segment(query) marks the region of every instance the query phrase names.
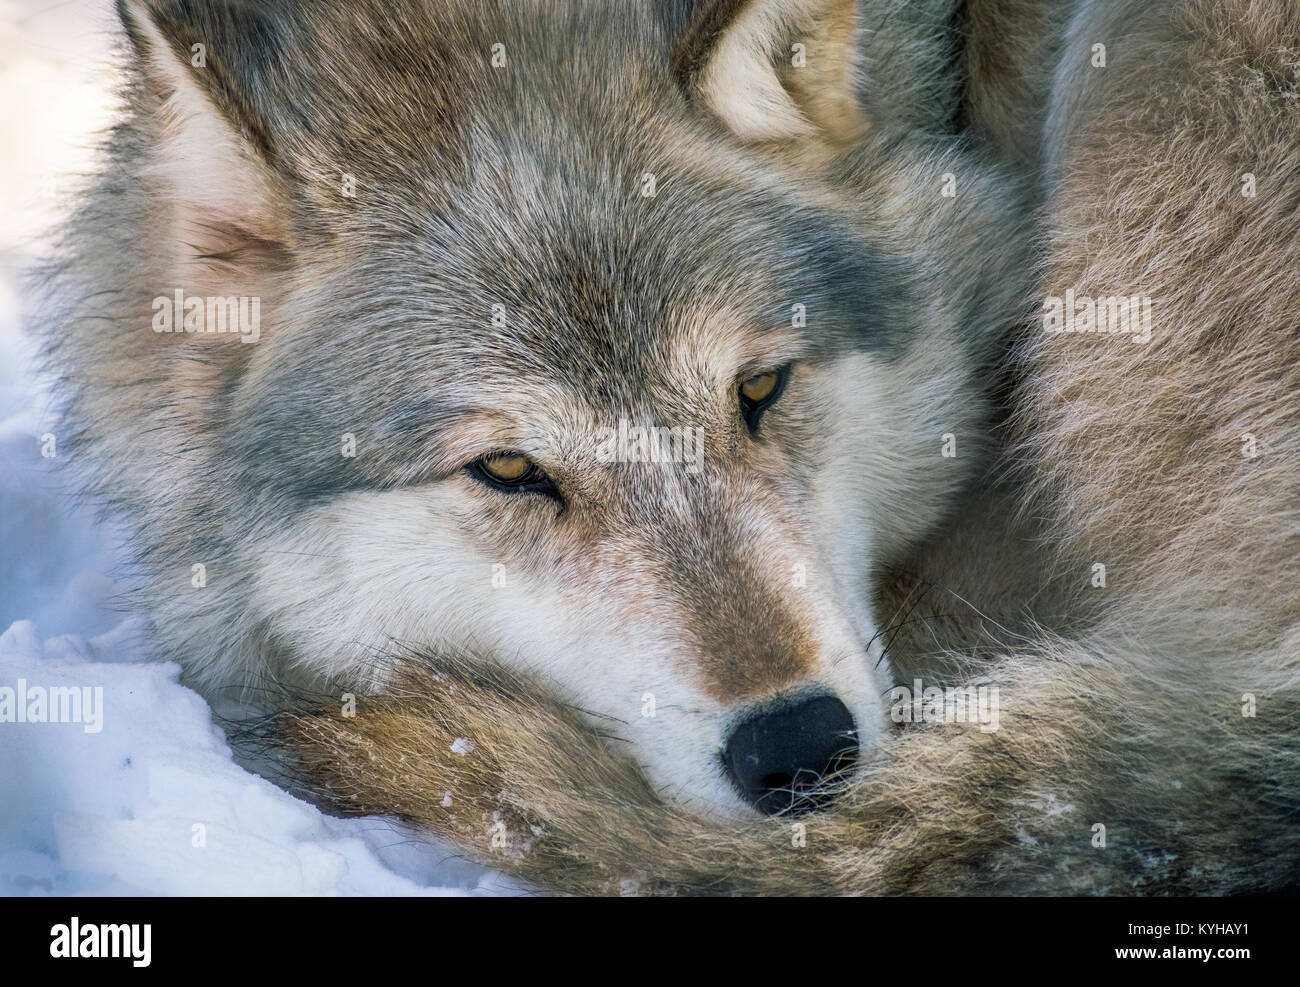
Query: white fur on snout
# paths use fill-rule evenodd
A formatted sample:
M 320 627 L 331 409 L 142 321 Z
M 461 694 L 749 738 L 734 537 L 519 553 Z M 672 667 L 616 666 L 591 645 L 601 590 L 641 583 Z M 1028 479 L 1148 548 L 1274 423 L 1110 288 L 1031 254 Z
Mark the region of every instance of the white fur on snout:
M 487 654 L 515 669 L 530 673 L 608 732 L 629 742 L 625 750 L 641 764 L 659 790 L 708 809 L 743 810 L 725 777 L 718 755 L 726 710 L 701 692 L 681 670 L 685 643 L 675 614 L 651 611 L 638 620 L 628 620 L 613 589 L 580 597 L 559 584 L 545 585 L 502 560 L 487 557 L 470 539 L 442 521 L 457 492 L 433 486 L 392 491 L 351 493 L 307 514 L 260 553 L 253 604 L 259 615 L 273 621 L 278 637 L 300 658 L 302 671 L 366 689 L 384 688 L 384 668 L 373 661 L 372 650 L 392 652 L 391 644 Z

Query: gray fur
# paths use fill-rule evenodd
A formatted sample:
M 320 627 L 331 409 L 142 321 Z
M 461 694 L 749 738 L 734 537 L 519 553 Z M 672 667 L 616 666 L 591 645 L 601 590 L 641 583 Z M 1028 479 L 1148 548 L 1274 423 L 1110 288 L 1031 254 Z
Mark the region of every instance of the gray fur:
M 173 193 L 155 174 L 167 121 L 138 13 L 127 116 L 110 137 L 106 170 L 73 222 L 52 283 L 51 359 L 64 374 L 68 425 L 87 486 L 130 522 L 162 648 L 206 692 L 348 668 L 340 683 L 374 688 L 373 715 L 349 724 L 305 716 L 293 746 L 328 799 L 445 827 L 472 850 L 497 803 L 549 834 L 508 866 L 550 887 L 591 891 L 644 867 L 655 891 L 1225 891 L 1284 889 L 1296 860 L 1293 442 L 1294 362 L 1250 334 L 1260 326 L 1287 340 L 1294 310 L 1263 305 L 1245 325 L 1226 296 L 1204 311 L 1189 302 L 1219 273 L 1192 260 L 1208 227 L 1220 233 L 1218 263 L 1243 270 L 1266 299 L 1283 291 L 1293 218 L 1275 199 L 1214 227 L 1191 201 L 1165 207 L 1142 169 L 1167 166 L 1174 197 L 1223 159 L 1258 156 L 1285 177 L 1295 129 L 1269 96 L 1244 87 L 1233 38 L 1271 71 L 1295 50 L 1285 14 L 1188 1 L 1134 20 L 1143 65 L 1078 84 L 1077 41 L 1134 11 L 1130 3 L 1082 5 L 1068 32 L 1036 4 L 1033 21 L 1059 69 L 1025 68 L 1026 87 L 998 83 L 987 35 L 954 48 L 954 28 L 988 29 L 993 3 L 896 3 L 863 3 L 853 39 L 863 53 L 849 82 L 868 122 L 863 131 L 746 144 L 728 132 L 689 66 L 709 66 L 717 38 L 675 62 L 690 5 L 686 4 L 149 4 L 172 51 L 204 38 L 214 71 L 197 77 L 247 151 L 270 208 L 195 226 L 202 257 L 176 231 Z M 680 716 L 706 718 L 707 695 L 735 707 L 801 684 L 823 632 L 757 545 L 761 534 L 815 561 L 833 552 L 809 507 L 846 458 L 888 435 L 904 445 L 834 505 L 874 541 L 869 587 L 890 647 L 884 677 L 996 675 L 1014 708 L 999 736 L 913 728 L 885 736 L 804 860 L 790 857 L 785 830 L 717 819 L 680 778 L 641 779 L 642 747 L 618 758 L 566 708 L 580 699 L 535 667 L 522 683 L 492 670 L 529 656 L 494 652 L 488 635 L 516 615 L 447 609 L 470 659 L 400 651 L 394 680 L 346 664 L 365 645 L 344 635 L 308 653 L 302 626 L 330 604 L 365 615 L 405 589 L 380 579 L 349 597 L 356 527 L 382 532 L 393 517 L 363 515 L 368 504 L 425 507 L 512 575 L 615 627 L 672 628 L 686 678 L 706 683 Z M 1153 360 L 1073 349 L 1016 328 L 1032 290 L 1085 269 L 1119 284 L 1149 276 L 1170 291 L 1171 332 Z M 457 420 L 472 410 L 522 416 L 560 436 L 564 506 L 458 498 Z M 792 301 L 808 303 L 808 326 L 785 340 L 806 368 L 755 442 L 740 430 L 706 359 L 743 322 L 745 346 L 784 336 Z M 224 286 L 259 285 L 267 303 L 258 344 L 154 336 L 148 301 L 190 275 Z M 606 472 L 581 461 L 590 424 L 619 419 L 701 423 L 716 445 L 698 477 L 646 468 Z M 450 769 L 471 808 L 445 822 L 439 756 L 448 729 L 481 737 L 483 760 Z M 1240 416 L 1269 425 L 1277 443 L 1254 475 L 1219 457 Z M 861 402 L 892 394 L 889 413 L 835 414 L 830 366 L 862 356 Z M 1162 235 L 1145 258 L 1140 223 L 1100 252 L 1092 241 L 1134 214 L 1110 208 L 1112 171 Z M 287 591 L 265 560 L 304 529 L 318 534 L 316 568 L 286 558 Z M 766 39 L 772 65 L 826 7 L 810 1 L 776 12 L 797 34 Z M 1085 572 L 1097 557 L 1113 560 L 1124 591 L 1089 597 Z M 440 563 L 396 532 L 382 545 L 438 579 Z M 1244 125 L 1214 100 L 1216 85 L 1253 94 Z M 1045 236 L 1031 242 L 1023 186 L 1042 191 Z M 623 654 L 587 654 L 589 680 L 614 677 Z M 995 459 L 1007 419 L 1018 432 L 1010 476 Z M 423 775 L 374 770 L 374 757 L 419 759 Z M 869 574 L 832 572 L 832 593 L 855 594 Z M 1099 857 L 1089 839 L 1095 821 L 1109 824 L 1114 847 Z M 1109 158 L 1086 139 L 1090 125 L 1109 127 Z M 204 591 L 187 586 L 193 560 L 211 564 Z M 958 437 L 957 461 L 936 456 L 943 430 Z M 1238 715 L 1243 692 L 1262 697 L 1258 720 Z M 1190 124 L 1170 110 L 1186 97 L 1203 114 Z M 336 453 L 342 432 L 359 438 L 355 460 Z M 1205 356 L 1240 339 L 1239 363 Z M 637 194 L 645 171 L 661 179 L 654 199 Z M 359 177 L 355 199 L 337 193 L 343 173 Z M 593 709 L 621 740 L 618 710 Z M 995 156 L 1025 169 L 1014 179 L 989 163 Z M 1176 98 L 1150 101 L 1135 79 Z M 509 66 L 488 64 L 499 41 Z M 951 173 L 958 197 L 938 195 Z

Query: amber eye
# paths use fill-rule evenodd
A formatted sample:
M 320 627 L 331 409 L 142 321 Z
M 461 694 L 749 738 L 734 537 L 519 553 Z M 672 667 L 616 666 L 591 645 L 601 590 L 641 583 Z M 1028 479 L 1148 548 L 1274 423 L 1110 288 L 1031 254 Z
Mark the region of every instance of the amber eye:
M 516 452 L 496 452 L 481 457 L 465 467 L 469 474 L 483 484 L 496 490 L 511 494 L 542 493 L 563 505 L 564 501 L 557 487 L 548 474 L 527 456 Z
M 743 397 L 750 402 L 759 403 L 771 396 L 778 382 L 778 375 L 774 372 L 767 372 L 750 378 L 742 383 L 740 390 Z
M 742 414 L 751 432 L 756 430 L 763 411 L 775 401 L 784 387 L 788 373 L 788 367 L 757 374 L 743 381 L 739 387 L 739 397 Z
M 484 457 L 478 461 L 478 467 L 490 479 L 505 485 L 515 485 L 524 481 L 534 469 L 534 464 L 525 456 L 515 453 L 506 453 Z

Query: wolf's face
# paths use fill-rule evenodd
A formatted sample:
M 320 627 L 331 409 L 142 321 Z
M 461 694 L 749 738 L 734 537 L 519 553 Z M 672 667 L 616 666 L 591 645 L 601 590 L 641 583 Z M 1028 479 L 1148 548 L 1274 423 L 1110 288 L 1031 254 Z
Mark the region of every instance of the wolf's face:
M 345 281 L 302 321 L 311 328 L 271 339 L 252 356 L 254 372 L 233 394 L 242 428 L 232 456 L 252 463 L 271 455 L 256 483 L 296 502 L 281 531 L 256 551 L 254 603 L 303 662 L 346 680 L 359 642 L 473 650 L 527 668 L 631 740 L 655 779 L 682 794 L 734 802 L 726 744 L 755 715 L 779 715 L 750 746 L 772 744 L 746 794 L 787 786 L 799 766 L 814 773 L 882 728 L 880 645 L 868 602 L 872 564 L 932 520 L 959 473 L 940 453 L 954 413 L 951 374 L 963 359 L 954 347 L 924 336 L 907 271 L 828 211 L 814 209 L 754 173 L 715 162 L 696 180 L 683 162 L 660 156 L 666 180 L 654 198 L 641 198 L 632 179 L 604 181 L 575 163 L 549 182 L 523 162 L 502 161 L 459 193 L 464 205 L 441 218 L 465 245 L 435 253 L 419 235 L 358 247 Z M 403 287 L 386 298 L 377 323 L 367 285 L 389 281 Z M 296 434 L 304 461 L 286 470 L 279 436 Z M 356 436 L 356 457 L 339 455 L 344 434 Z
M 776 41 L 827 38 L 819 53 L 839 52 L 849 5 L 813 3 L 799 15 L 761 2 L 701 41 L 682 41 L 667 18 L 588 7 L 477 4 L 435 16 L 418 4 L 398 17 L 289 9 L 279 16 L 233 7 L 220 17 L 165 3 L 124 14 L 142 59 L 145 105 L 158 101 L 145 162 L 174 239 L 154 254 L 147 294 L 259 295 L 262 323 L 256 345 L 193 334 L 150 338 L 201 406 L 204 461 L 242 506 L 210 536 L 230 581 L 188 605 L 173 600 L 158 621 L 163 642 L 188 655 L 193 679 L 216 687 L 266 668 L 346 685 L 381 688 L 392 666 L 366 656 L 393 647 L 478 653 L 533 674 L 625 741 L 659 787 L 721 810 L 802 808 L 817 777 L 851 768 L 855 752 L 884 729 L 889 675 L 870 602 L 872 573 L 930 527 L 969 475 L 965 432 L 981 415 L 973 373 L 975 291 L 948 241 L 969 217 L 939 197 L 947 160 L 898 145 L 887 171 L 836 79 L 853 75 L 840 65 L 811 97 L 770 68 Z M 173 57 L 210 36 L 204 67 Z M 175 498 L 203 481 L 177 476 Z

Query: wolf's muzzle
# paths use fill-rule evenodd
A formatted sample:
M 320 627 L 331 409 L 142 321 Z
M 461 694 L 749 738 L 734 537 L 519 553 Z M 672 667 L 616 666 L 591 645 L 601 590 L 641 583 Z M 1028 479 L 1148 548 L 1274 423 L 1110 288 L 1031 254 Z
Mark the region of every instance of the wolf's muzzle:
M 848 708 L 835 696 L 819 696 L 763 711 L 747 718 L 732 730 L 722 755 L 731 778 L 743 796 L 764 814 L 800 814 L 823 806 L 833 798 L 833 781 L 853 767 L 858 757 L 858 742 L 855 724 Z

